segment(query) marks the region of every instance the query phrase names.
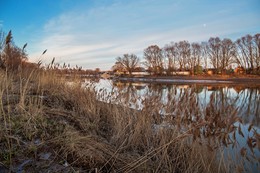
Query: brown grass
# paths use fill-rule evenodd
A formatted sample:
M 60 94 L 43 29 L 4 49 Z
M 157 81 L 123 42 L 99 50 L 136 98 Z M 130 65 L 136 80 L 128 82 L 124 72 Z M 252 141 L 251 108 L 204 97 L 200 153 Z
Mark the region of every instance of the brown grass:
M 204 121 L 186 127 L 185 131 L 180 131 L 178 125 L 171 128 L 160 128 L 156 130 L 152 124 L 158 124 L 163 122 L 157 112 L 156 107 L 148 108 L 152 103 L 153 99 L 148 100 L 143 104 L 147 107 L 141 111 L 137 111 L 120 105 L 116 105 L 97 101 L 98 94 L 92 88 L 82 88 L 79 78 L 73 79 L 73 85 L 69 84 L 65 77 L 46 71 L 34 69 L 34 70 L 16 74 L 11 74 L 1 71 L 0 74 L 0 166 L 13 171 L 17 171 L 18 167 L 27 172 L 131 172 L 229 172 L 230 165 L 221 159 L 217 159 L 218 148 L 213 150 L 206 142 L 202 144 L 201 141 L 192 140 L 197 134 L 196 130 L 205 125 Z M 170 119 L 166 120 L 173 123 L 189 121 L 189 114 L 182 118 Z M 190 99 L 190 95 L 184 95 L 182 99 L 186 102 Z M 50 156 L 46 159 L 42 159 L 42 155 L 50 152 Z

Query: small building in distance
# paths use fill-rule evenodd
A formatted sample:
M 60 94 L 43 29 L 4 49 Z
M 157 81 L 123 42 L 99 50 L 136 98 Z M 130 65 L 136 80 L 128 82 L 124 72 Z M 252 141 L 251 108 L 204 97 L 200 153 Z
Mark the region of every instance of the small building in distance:
M 246 70 L 241 66 L 237 66 L 239 67 L 235 68 L 234 73 L 237 74 L 245 74 L 246 72 Z
M 134 76 L 141 77 L 150 75 L 151 74 L 144 69 L 146 68 L 141 67 L 137 67 L 133 70 L 132 75 Z
M 176 76 L 180 75 L 178 76 L 188 76 L 192 73 L 188 70 L 183 70 L 185 71 L 177 70 L 176 71 L 172 71 L 171 70 L 170 75 Z
M 209 68 L 203 71 L 208 75 L 210 75 L 219 74 L 217 72 L 218 70 L 214 68 Z

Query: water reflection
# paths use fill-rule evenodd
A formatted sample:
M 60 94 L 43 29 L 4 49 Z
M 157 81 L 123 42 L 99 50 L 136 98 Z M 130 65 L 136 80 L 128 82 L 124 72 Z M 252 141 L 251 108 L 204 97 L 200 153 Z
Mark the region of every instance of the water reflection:
M 177 127 L 180 131 L 185 131 L 188 129 L 192 129 L 190 133 L 192 134 L 191 142 L 197 140 L 203 145 L 206 145 L 211 151 L 215 148 L 223 147 L 232 153 L 239 153 L 240 158 L 247 158 L 243 161 L 253 161 L 255 169 L 259 169 L 260 153 L 260 94 L 260 86 L 250 87 L 242 85 L 200 85 L 194 84 L 190 85 L 160 84 L 138 83 L 114 82 L 107 80 L 101 80 L 93 84 L 98 92 L 98 99 L 115 104 L 119 104 L 142 111 L 153 116 L 154 122 L 154 128 L 165 128 Z
M 181 112 L 189 113 L 187 114 L 191 115 L 196 116 L 196 113 L 188 111 L 188 107 L 192 108 L 192 111 L 198 109 L 201 111 L 206 111 L 204 116 L 210 113 L 213 114 L 218 114 L 225 117 L 235 114 L 242 119 L 243 123 L 248 124 L 254 123 L 254 126 L 260 127 L 260 87 L 247 87 L 242 85 L 232 86 L 227 86 L 209 85 L 205 86 L 199 85 L 185 85 L 153 84 L 131 83 L 126 83 L 118 82 L 116 83 L 111 83 L 113 92 L 120 101 L 120 103 L 123 103 L 127 105 L 131 105 L 133 108 L 141 102 L 149 100 L 155 102 L 156 100 L 156 105 L 161 108 L 159 112 L 163 114 L 169 114 L 176 115 Z M 178 105 L 179 111 L 171 110 Z M 139 105 L 139 107 L 144 108 L 143 105 Z

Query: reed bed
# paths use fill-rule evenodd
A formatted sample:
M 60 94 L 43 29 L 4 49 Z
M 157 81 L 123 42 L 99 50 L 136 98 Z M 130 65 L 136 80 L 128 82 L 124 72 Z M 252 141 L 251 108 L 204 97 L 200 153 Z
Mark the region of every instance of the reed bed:
M 69 82 L 65 75 L 57 74 L 50 70 L 34 69 L 14 74 L 0 71 L 0 154 L 0 170 L 6 171 L 45 172 L 177 172 L 193 172 L 231 172 L 235 170 L 243 171 L 243 167 L 224 161 L 222 156 L 223 150 L 219 147 L 201 137 L 200 130 L 204 127 L 205 135 L 209 136 L 221 126 L 212 121 L 218 117 L 216 112 L 208 110 L 207 117 L 199 119 L 200 112 L 194 110 L 191 116 L 191 110 L 182 109 L 183 105 L 173 104 L 166 109 L 175 110 L 176 118 L 168 117 L 162 118 L 158 111 L 158 107 L 150 105 L 156 105 L 157 98 L 150 98 L 144 101 L 144 108 L 140 110 L 134 110 L 122 105 L 99 101 L 100 94 L 90 87 L 82 89 L 81 78 L 71 77 Z M 192 100 L 192 93 L 186 93 L 179 99 L 183 99 L 183 103 L 188 103 L 196 105 L 196 100 Z M 169 128 L 155 128 L 154 124 L 160 124 L 164 122 L 175 124 Z M 224 131 L 218 131 L 222 141 L 229 142 L 228 136 L 220 135 Z M 198 118 L 196 122 L 190 121 L 195 114 Z M 185 121 L 188 126 L 180 127 Z M 226 133 L 230 133 L 232 129 L 222 128 L 227 129 Z M 232 119 L 226 123 L 232 124 Z M 202 140 L 194 140 L 198 137 Z

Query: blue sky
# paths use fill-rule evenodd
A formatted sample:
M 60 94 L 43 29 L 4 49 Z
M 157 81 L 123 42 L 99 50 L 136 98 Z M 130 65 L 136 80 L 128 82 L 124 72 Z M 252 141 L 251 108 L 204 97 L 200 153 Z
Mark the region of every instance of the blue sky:
M 65 62 L 74 65 L 79 65 L 86 69 L 92 69 L 99 67 L 104 70 L 109 70 L 115 61 L 115 58 L 126 53 L 134 53 L 142 58 L 142 53 L 144 49 L 151 45 L 156 44 L 161 47 L 171 42 L 176 42 L 182 40 L 187 40 L 191 42 L 197 42 L 206 41 L 211 37 L 230 38 L 234 40 L 247 34 L 255 34 L 260 32 L 260 0 L 153 0 L 1 0 L 0 5 L 0 28 L 7 33 L 11 29 L 13 33 L 15 43 L 21 47 L 28 42 L 27 51 L 29 54 L 29 60 L 35 62 L 41 59 L 46 63 L 50 62 L 54 56 L 59 63 Z M 41 56 L 42 52 L 46 49 L 48 49 L 45 55 Z

